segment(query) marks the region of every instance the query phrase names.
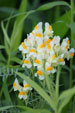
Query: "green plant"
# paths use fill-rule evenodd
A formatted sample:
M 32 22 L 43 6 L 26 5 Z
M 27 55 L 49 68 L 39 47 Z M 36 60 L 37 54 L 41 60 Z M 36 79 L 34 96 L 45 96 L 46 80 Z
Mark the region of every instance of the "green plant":
M 8 60 L 6 60 L 1 52 L 0 54 L 0 66 L 2 66 L 6 65 L 5 69 L 5 71 L 7 67 L 9 68 L 11 67 L 16 68 L 16 66 L 14 66 L 14 63 L 22 64 L 22 62 L 17 56 L 16 58 L 17 53 L 17 49 L 21 41 L 22 33 L 23 29 L 23 25 L 25 20 L 28 16 L 28 19 L 30 15 L 41 11 L 41 12 L 52 8 L 56 6 L 61 6 L 59 5 L 67 6 L 68 10 L 65 7 L 65 10 L 67 10 L 65 14 L 57 19 L 53 25 L 52 25 L 56 35 L 60 35 L 62 39 L 71 28 L 71 45 L 72 48 L 73 44 L 75 31 L 74 30 L 75 26 L 74 21 L 74 5 L 73 0 L 71 0 L 71 5 L 63 1 L 59 1 L 45 4 L 34 10 L 28 11 L 29 12 L 24 12 L 26 8 L 25 6 L 27 1 L 23 0 L 23 1 L 20 8 L 19 13 L 13 16 L 11 16 L 3 21 L 1 23 L 2 28 L 4 35 L 4 45 L 0 45 L 0 49 L 2 49 L 6 51 L 7 57 Z M 73 68 L 73 63 L 71 59 L 70 68 L 69 70 L 68 66 L 64 67 L 64 71 L 66 72 L 62 72 L 61 75 L 66 75 L 66 74 L 70 73 L 70 80 L 69 85 L 71 89 L 62 93 L 58 96 L 59 92 L 59 85 L 60 87 L 59 81 L 59 70 L 56 80 L 56 93 L 58 97 L 57 103 L 58 107 L 59 105 L 58 112 L 63 112 L 62 109 L 66 112 L 63 113 L 67 112 L 67 107 L 65 107 L 70 101 L 75 93 L 75 87 L 73 87 L 73 82 L 72 77 L 73 79 L 73 72 L 71 71 L 75 70 L 74 66 Z M 16 16 L 17 18 L 14 25 L 12 34 L 10 38 L 9 37 L 7 33 L 8 25 L 9 27 L 9 23 L 13 17 L 14 19 Z M 47 94 L 41 89 L 40 90 L 40 92 L 36 91 L 47 101 L 48 101 L 49 105 L 54 109 L 55 104 L 51 101 Z M 6 98 L 7 102 L 13 104 L 11 98 L 10 100 L 10 95 L 8 90 L 9 84 L 7 86 L 7 83 L 6 78 L 2 90 L 4 87 L 4 92 L 6 88 L 6 92 L 8 93 L 4 93 Z M 36 90 L 39 88 L 40 88 L 37 84 L 33 81 L 27 78 L 24 74 L 18 73 L 17 74 L 21 75 L 22 78 L 28 81 L 31 86 Z M 31 111 L 31 113 L 37 112 L 39 111 L 40 113 L 45 112 L 50 112 L 46 110 L 40 110 L 36 109 L 32 110 L 31 108 L 28 109 L 24 108 L 25 111 L 30 113 L 30 109 Z M 6 109 L 10 109 L 11 107 L 10 105 L 9 107 L 5 107 L 1 108 L 1 111 Z M 29 74 L 29 70 L 26 70 L 25 73 L 25 75 Z M 4 22 L 5 22 L 8 21 L 6 27 L 4 27 Z M 23 72 L 25 71 L 19 68 L 21 67 L 18 67 L 20 71 L 24 71 Z M 40 103 L 42 103 L 42 101 L 44 100 L 40 99 Z M 65 77 L 63 77 L 64 78 L 63 80 L 65 84 Z M 42 95 L 42 90 L 43 92 L 45 96 Z M 24 104 L 18 101 L 19 103 L 24 105 Z M 73 106 L 73 111 L 71 112 L 75 112 Z M 72 104 L 74 100 L 73 98 L 73 101 L 71 101 Z M 14 107 L 18 107 L 16 106 L 11 106 Z M 69 107 L 72 109 L 72 106 Z M 52 102 L 54 104 L 52 106 Z M 18 39 L 18 43 L 17 40 L 17 38 Z M 65 71 L 66 68 L 67 71 Z M 71 19 L 70 17 L 71 14 Z M 59 29 L 61 28 L 62 30 Z M 46 98 L 47 96 L 47 100 Z M 7 101 L 9 100 L 9 102 Z M 53 112 L 52 110 L 51 112 Z M 19 40 L 18 38 L 19 37 Z M 61 78 L 62 76 L 60 77 Z M 37 86 L 37 89 L 36 88 Z M 67 99 L 64 99 L 65 98 Z M 49 110 L 49 107 L 48 108 Z M 57 110 L 56 111 L 57 113 Z

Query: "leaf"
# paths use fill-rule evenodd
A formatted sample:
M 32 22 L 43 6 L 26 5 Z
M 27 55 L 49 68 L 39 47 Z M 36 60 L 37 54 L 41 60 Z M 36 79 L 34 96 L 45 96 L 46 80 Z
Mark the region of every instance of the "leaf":
M 8 109 L 14 108 L 18 107 L 16 108 L 20 108 L 24 110 L 24 111 L 20 113 L 52 113 L 50 111 L 43 109 L 33 109 L 25 106 L 13 105 L 11 106 L 0 107 L 0 111 L 4 111 Z
M 8 91 L 8 87 L 5 79 L 3 86 L 3 90 L 5 98 L 6 98 L 7 104 L 12 104 L 12 102 Z
M 20 113 L 52 113 L 50 111 L 42 109 L 43 110 L 39 109 L 31 109 L 33 110 L 28 110 Z
M 10 41 L 6 30 L 4 27 L 3 21 L 2 20 L 1 25 L 3 31 L 4 37 L 5 49 L 8 55 L 10 54 L 10 47 L 9 49 L 10 45 Z
M 55 109 L 55 105 L 51 98 L 49 98 L 51 97 L 46 94 L 48 93 L 44 93 L 46 92 L 36 83 L 28 77 L 23 74 L 22 74 L 18 72 L 15 73 L 21 77 L 21 78 L 25 80 L 38 92 L 45 100 L 46 101 L 47 101 L 49 105 L 53 108 L 53 111 Z
M 52 25 L 54 31 L 54 35 L 58 35 L 62 38 L 65 36 L 69 29 L 69 28 L 68 24 L 69 26 L 71 19 L 70 21 L 69 15 L 70 17 L 70 11 L 69 11 L 64 14 L 54 23 Z
M 60 95 L 59 100 L 61 100 L 61 99 L 66 97 L 72 94 L 75 94 L 75 87 L 72 88 L 65 91 Z
M 6 62 L 6 60 L 2 53 L 0 53 L 0 62 L 3 62 L 1 61 Z
M 75 87 L 74 87 L 70 89 L 66 91 L 65 91 L 60 95 L 59 100 L 59 105 L 58 112 L 61 113 L 62 110 L 65 105 L 68 104 L 68 103 L 72 97 L 74 94 L 75 96 Z
M 57 1 L 55 2 L 51 2 L 43 5 L 38 8 L 37 7 L 37 11 L 40 11 L 47 10 L 56 6 L 62 5 L 67 6 L 70 8 L 70 6 L 67 2 L 61 1 Z
M 6 31 L 4 27 L 3 21 L 2 23 L 1 21 L 1 25 L 4 35 L 6 42 L 7 40 L 8 45 L 10 45 L 10 41 Z
M 14 105 L 10 106 L 0 107 L 0 111 L 3 111 L 9 109 L 18 107 L 16 108 L 20 108 L 24 110 L 31 110 L 31 108 L 24 106 L 17 105 Z
M 12 57 L 11 60 L 11 61 L 15 62 L 19 64 L 22 64 L 22 60 L 16 57 Z
M 13 49 L 17 49 L 18 45 L 19 46 L 21 39 L 23 30 L 24 22 L 23 20 L 21 24 L 20 23 L 22 19 L 23 19 L 25 15 L 21 15 L 17 17 L 15 22 L 14 25 L 11 37 L 11 41 L 12 47 Z M 27 5 L 27 0 L 22 0 L 19 10 L 19 13 L 25 12 Z M 19 25 L 19 26 L 18 27 L 18 25 Z M 16 32 L 16 30 L 17 30 L 17 31 Z

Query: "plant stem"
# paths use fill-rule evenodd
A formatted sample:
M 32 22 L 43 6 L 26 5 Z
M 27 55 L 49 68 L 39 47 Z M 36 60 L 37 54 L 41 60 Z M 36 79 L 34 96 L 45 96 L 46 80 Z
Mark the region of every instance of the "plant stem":
M 70 63 L 70 89 L 72 86 L 72 65 L 73 63 L 71 58 Z M 71 23 L 73 23 L 73 17 L 74 5 L 73 0 L 70 0 L 71 4 Z M 73 33 L 71 29 L 71 48 L 73 45 Z
M 60 67 L 58 65 L 58 69 L 56 77 L 56 97 L 58 100 L 59 94 L 59 83 L 60 71 Z
M 71 58 L 70 63 L 70 84 L 69 85 L 71 89 L 72 87 L 72 77 L 73 73 L 72 70 L 73 60 Z M 73 23 L 73 18 L 74 14 L 73 16 L 74 8 L 74 4 L 73 0 L 70 0 L 71 4 L 71 23 Z M 71 47 L 73 47 L 73 33 L 71 29 Z M 72 102 L 71 100 L 70 104 L 71 112 L 72 110 Z

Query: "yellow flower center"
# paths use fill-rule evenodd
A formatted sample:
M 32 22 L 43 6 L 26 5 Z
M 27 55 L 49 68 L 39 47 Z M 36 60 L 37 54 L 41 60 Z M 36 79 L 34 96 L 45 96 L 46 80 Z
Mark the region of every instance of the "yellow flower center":
M 71 53 L 70 55 L 71 57 L 74 56 L 74 53 Z
M 41 76 L 43 75 L 43 72 L 39 70 L 36 72 L 36 73 Z
M 26 84 L 25 83 L 24 88 L 30 87 L 30 85 L 28 84 Z
M 53 68 L 51 65 L 49 68 L 48 66 L 46 70 L 48 71 L 51 71 Z
M 59 60 L 62 62 L 64 62 L 64 59 L 62 58 Z
M 49 50 L 51 49 L 51 45 L 49 43 L 48 46 L 47 46 Z
M 14 81 L 13 86 L 14 87 L 16 87 L 16 83 Z
M 34 62 L 38 64 L 40 64 L 40 60 L 36 59 Z
M 38 33 L 37 32 L 36 37 L 37 37 L 41 38 L 42 36 L 42 34 Z
M 30 52 L 36 52 L 35 49 L 31 49 Z
M 52 59 L 53 61 L 56 57 L 55 53 L 52 57 Z
M 22 91 L 18 94 L 21 95 L 26 95 L 27 93 Z
M 29 64 L 29 61 L 28 60 L 24 60 L 25 65 L 26 64 Z
M 67 40 L 67 44 L 70 44 L 70 42 L 71 41 Z
M 22 44 L 21 44 L 24 49 L 27 49 L 27 45 L 26 47 L 23 41 Z
M 40 46 L 40 48 L 44 48 L 45 46 L 44 41 Z
M 38 28 L 37 24 L 35 27 L 35 30 L 39 29 Z
M 53 27 L 49 26 L 49 30 L 53 29 L 51 28 Z
M 51 39 L 48 39 L 46 42 L 46 44 L 49 44 L 51 41 Z
M 68 49 L 68 45 L 67 44 L 66 49 Z

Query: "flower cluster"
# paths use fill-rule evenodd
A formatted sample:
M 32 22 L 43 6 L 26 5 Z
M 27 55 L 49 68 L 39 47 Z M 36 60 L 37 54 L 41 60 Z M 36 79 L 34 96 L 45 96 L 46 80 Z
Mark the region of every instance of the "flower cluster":
M 16 78 L 13 84 L 14 91 L 19 91 L 18 97 L 21 99 L 25 99 L 23 100 L 27 99 L 27 95 L 28 91 L 32 90 L 32 89 L 28 83 L 24 80 L 23 82 L 23 86 L 20 85 L 17 78 Z
M 46 22 L 45 25 L 45 30 L 43 30 L 42 26 L 42 22 L 39 22 L 35 27 L 33 31 L 29 34 L 27 35 L 27 39 L 24 40 L 19 47 L 19 50 L 22 51 L 22 52 L 24 56 L 23 55 L 24 60 L 23 58 L 23 63 L 22 67 L 32 68 L 32 66 L 37 67 L 37 70 L 35 74 L 34 75 L 34 76 L 38 76 L 40 80 L 43 80 L 45 78 L 44 75 L 44 70 L 47 74 L 54 73 L 56 72 L 56 67 L 59 65 L 64 65 L 65 63 L 65 59 L 69 60 L 71 58 L 74 56 L 74 50 L 72 47 L 70 50 L 70 42 L 68 37 L 62 40 L 64 41 L 60 42 L 60 39 L 62 39 L 58 36 L 53 36 L 53 30 L 51 25 L 48 25 L 50 24 Z

